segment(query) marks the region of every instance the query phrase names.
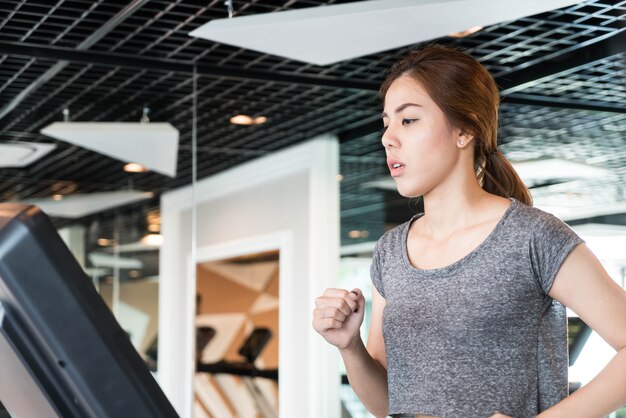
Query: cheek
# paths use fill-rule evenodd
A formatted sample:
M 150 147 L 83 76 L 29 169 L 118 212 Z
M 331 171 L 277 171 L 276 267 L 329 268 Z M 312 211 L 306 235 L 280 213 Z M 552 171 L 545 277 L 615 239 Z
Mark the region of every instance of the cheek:
M 444 179 L 453 169 L 456 159 L 456 145 L 454 144 L 450 133 L 444 130 L 431 130 L 420 134 L 411 151 L 411 158 L 410 156 L 411 168 L 408 174 L 417 187 L 429 188 L 433 187 Z
M 417 131 L 411 148 L 411 158 L 417 160 L 418 165 L 437 165 L 453 157 L 455 145 L 452 140 L 452 134 L 446 130 L 436 127 L 424 125 Z

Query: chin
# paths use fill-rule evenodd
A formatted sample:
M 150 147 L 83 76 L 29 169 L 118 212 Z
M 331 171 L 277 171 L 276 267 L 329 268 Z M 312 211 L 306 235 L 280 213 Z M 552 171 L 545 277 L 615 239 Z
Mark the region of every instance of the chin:
M 424 191 L 420 188 L 412 187 L 408 187 L 405 185 L 400 184 L 396 183 L 398 193 L 403 197 L 412 198 L 418 197 L 423 195 Z

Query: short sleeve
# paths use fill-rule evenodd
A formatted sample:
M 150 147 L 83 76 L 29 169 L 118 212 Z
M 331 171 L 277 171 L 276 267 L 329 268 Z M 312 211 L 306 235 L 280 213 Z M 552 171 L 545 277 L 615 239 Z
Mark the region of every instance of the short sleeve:
M 545 212 L 541 212 L 536 223 L 531 232 L 530 249 L 530 257 L 534 275 L 542 291 L 547 295 L 562 264 L 573 249 L 579 244 L 585 242 L 569 226 L 555 216 Z
M 385 297 L 384 288 L 382 278 L 380 263 L 380 257 L 381 259 L 379 241 L 376 242 L 376 243 L 374 248 L 372 262 L 370 266 L 370 275 L 372 283 L 375 287 L 381 296 Z

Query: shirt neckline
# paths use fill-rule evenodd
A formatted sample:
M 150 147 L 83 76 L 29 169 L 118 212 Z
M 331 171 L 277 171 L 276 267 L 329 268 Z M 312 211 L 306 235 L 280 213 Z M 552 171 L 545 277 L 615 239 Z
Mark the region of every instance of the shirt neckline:
M 412 223 L 423 215 L 423 213 L 416 214 L 406 223 L 401 235 L 402 259 L 404 267 L 409 271 L 424 276 L 440 276 L 454 272 L 457 268 L 471 259 L 485 247 L 489 244 L 498 233 L 511 213 L 517 206 L 519 202 L 514 198 L 509 198 L 511 203 L 489 235 L 475 248 L 470 252 L 458 260 L 446 266 L 433 269 L 421 269 L 412 265 L 409 259 L 407 246 L 408 232 Z

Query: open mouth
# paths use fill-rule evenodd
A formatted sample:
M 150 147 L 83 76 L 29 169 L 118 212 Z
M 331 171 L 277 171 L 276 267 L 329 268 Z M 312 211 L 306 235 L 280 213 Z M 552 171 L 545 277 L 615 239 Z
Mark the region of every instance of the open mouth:
M 405 167 L 403 164 L 399 163 L 395 163 L 390 165 L 390 171 L 392 176 L 395 177 L 401 174 L 403 171 Z

